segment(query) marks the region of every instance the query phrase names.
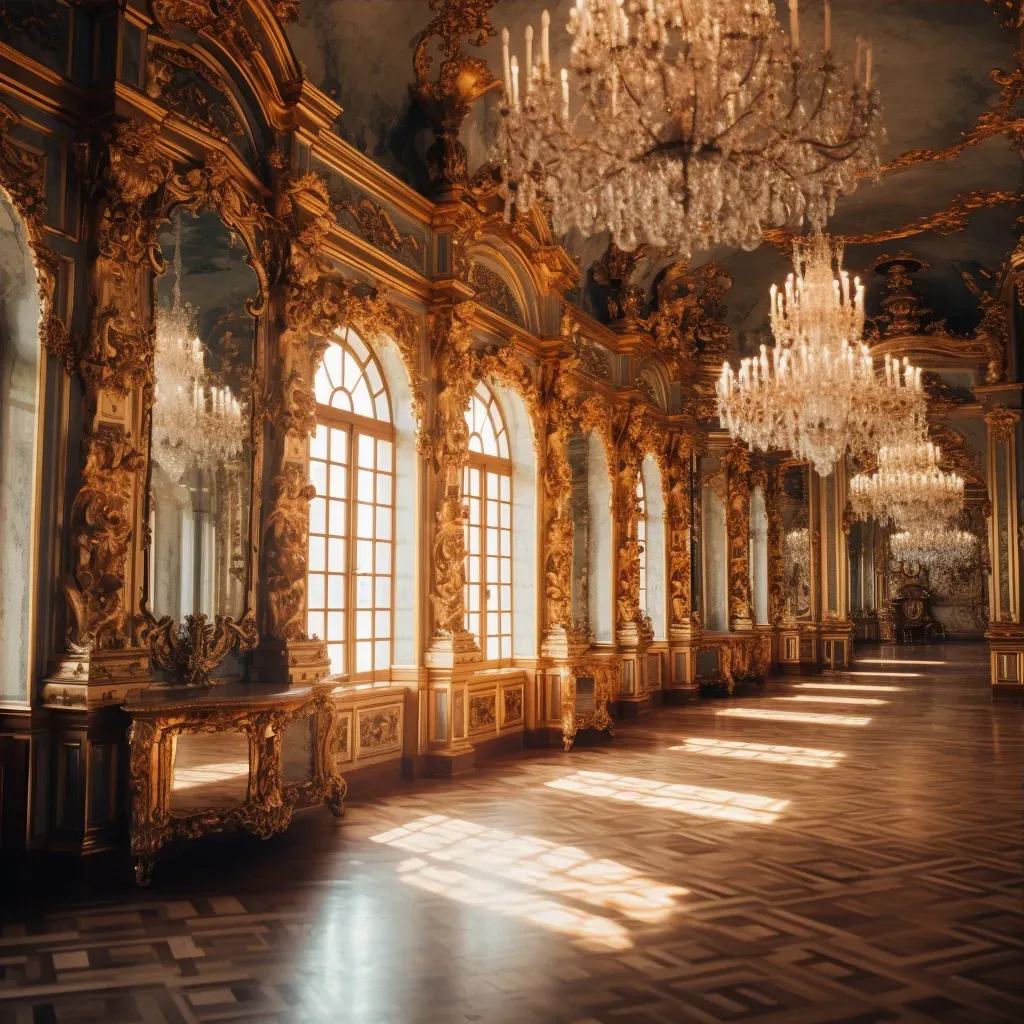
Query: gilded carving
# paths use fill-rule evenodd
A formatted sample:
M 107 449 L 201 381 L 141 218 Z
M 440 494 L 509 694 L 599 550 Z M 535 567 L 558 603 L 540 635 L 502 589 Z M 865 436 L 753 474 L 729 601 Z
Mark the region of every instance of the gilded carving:
M 306 637 L 305 610 L 305 595 L 309 526 L 309 503 L 315 495 L 315 489 L 306 476 L 303 465 L 289 462 L 272 479 L 271 509 L 266 520 L 264 541 L 265 549 L 266 604 L 265 635 L 280 640 L 300 640 Z
M 596 283 L 610 289 L 612 293 L 607 302 L 609 318 L 613 321 L 622 320 L 627 329 L 635 328 L 639 324 L 644 300 L 644 289 L 633 282 L 633 274 L 647 250 L 647 246 L 640 246 L 631 251 L 622 250 L 610 240 L 608 246 L 598 262 L 594 264 L 592 274 Z
M 705 364 L 718 364 L 724 359 L 730 336 L 730 329 L 726 321 L 727 311 L 724 301 L 725 294 L 732 286 L 732 279 L 719 263 L 712 261 L 691 269 L 688 260 L 681 260 L 667 269 L 657 289 L 657 308 L 641 325 L 653 335 L 655 350 L 665 363 L 672 376 L 676 377 L 696 360 Z
M 419 36 L 414 54 L 415 93 L 434 129 L 436 141 L 427 154 L 427 168 L 432 182 L 441 187 L 467 184 L 467 153 L 459 138 L 459 130 L 473 103 L 487 92 L 500 86 L 484 60 L 463 54 L 461 48 L 464 38 L 475 46 L 482 46 L 496 34 L 489 13 L 496 0 L 428 0 L 435 16 Z M 436 80 L 431 79 L 433 59 L 429 51 L 431 42 L 436 40 L 443 54 Z
M 152 708 L 145 704 L 127 705 L 133 722 L 129 730 L 129 777 L 132 795 L 131 844 L 137 884 L 144 886 L 150 882 L 158 850 L 173 837 L 194 839 L 210 832 L 245 829 L 264 839 L 287 828 L 296 808 L 323 803 L 335 814 L 341 816 L 347 785 L 337 769 L 336 733 L 341 723 L 329 695 L 320 692 L 311 697 L 301 693 L 293 698 L 280 696 L 234 703 L 197 704 L 188 700 Z M 171 809 L 174 740 L 183 734 L 241 732 L 249 739 L 249 790 L 243 803 L 226 809 L 215 808 L 177 815 Z M 310 718 L 314 720 L 313 771 L 309 781 L 287 784 L 283 782 L 281 737 L 289 723 Z
M 1002 275 L 981 268 L 975 276 L 966 270 L 961 270 L 961 278 L 977 300 L 981 319 L 975 331 L 975 337 L 983 340 L 986 346 L 988 359 L 985 375 L 985 384 L 996 384 L 1002 382 L 1006 375 L 1006 355 L 1010 337 L 1010 316 L 1009 305 L 999 297 L 999 286 Z
M 566 751 L 570 750 L 579 731 L 583 729 L 593 729 L 605 732 L 610 736 L 615 735 L 608 709 L 608 705 L 618 688 L 619 664 L 605 659 L 574 659 L 561 673 L 561 715 L 563 744 Z M 578 684 L 581 679 L 592 679 L 594 688 L 592 703 L 588 700 L 585 707 L 580 707 L 578 699 Z
M 475 289 L 477 301 L 499 313 L 514 324 L 525 328 L 526 321 L 520 304 L 508 283 L 494 270 L 476 261 L 470 261 L 467 278 L 467 283 Z
M 73 562 L 71 577 L 64 589 L 72 621 L 67 634 L 67 642 L 74 652 L 84 652 L 96 649 L 125 647 L 129 639 L 129 621 L 124 599 L 125 569 L 133 533 L 133 501 L 137 476 L 146 459 L 133 445 L 130 438 L 113 428 L 102 428 L 83 441 L 84 458 L 81 485 L 71 508 L 70 529 Z
M 377 248 L 399 254 L 409 259 L 416 259 L 414 265 L 419 266 L 418 254 L 420 249 L 419 241 L 411 234 L 403 234 L 395 224 L 389 212 L 366 197 L 357 197 L 346 192 L 341 194 L 335 206 L 336 211 L 347 214 L 353 221 L 360 236 Z
M 749 453 L 746 448 L 736 444 L 726 456 L 725 463 L 727 468 L 726 519 L 728 543 L 729 575 L 729 608 L 730 624 L 733 629 L 750 627 L 751 621 L 749 558 L 751 483 L 750 474 L 751 470 Z
M 478 695 L 471 695 L 469 702 L 469 728 L 471 732 L 493 729 L 496 724 L 496 697 L 494 693 Z
M 142 633 L 143 642 L 149 646 L 154 661 L 167 671 L 182 675 L 189 686 L 209 686 L 211 673 L 235 645 L 243 652 L 254 648 L 259 639 L 254 616 L 251 612 L 236 622 L 232 617 L 218 615 L 213 622 L 205 614 L 187 615 L 176 631 L 174 620 L 169 616 L 164 617 Z
M 1003 404 L 999 404 L 984 414 L 991 438 L 996 443 L 1008 443 L 1013 439 L 1016 425 L 1020 420 L 1020 412 L 1009 408 Z
M 503 690 L 503 707 L 502 724 L 506 725 L 518 722 L 523 719 L 523 689 L 519 687 L 508 687 Z
M 769 622 L 775 626 L 780 625 L 786 613 L 786 594 L 784 549 L 785 533 L 782 512 L 782 499 L 785 469 L 773 465 L 765 474 L 763 490 L 767 523 L 767 581 Z
M 393 707 L 374 711 L 364 711 L 359 713 L 359 744 L 361 752 L 384 747 L 393 747 L 401 743 L 401 708 Z
M 690 531 L 691 527 L 691 444 L 688 435 L 673 435 L 669 438 L 667 463 L 664 479 L 670 622 L 674 628 L 689 626 L 692 604 L 691 581 L 692 576 Z
M 146 93 L 153 99 L 161 102 L 184 120 L 208 131 L 217 138 L 227 142 L 245 134 L 245 128 L 236 111 L 229 90 L 209 66 L 188 50 L 150 39 L 146 65 Z
M 9 107 L 0 100 L 0 189 L 7 193 L 26 227 L 27 239 L 33 255 L 40 301 L 40 340 L 51 356 L 58 360 L 69 374 L 74 371 L 77 354 L 64 321 L 55 308 L 58 259 L 46 244 L 44 222 L 46 211 L 46 190 L 43 165 L 39 158 L 7 138 L 8 133 L 21 122 L 21 118 Z

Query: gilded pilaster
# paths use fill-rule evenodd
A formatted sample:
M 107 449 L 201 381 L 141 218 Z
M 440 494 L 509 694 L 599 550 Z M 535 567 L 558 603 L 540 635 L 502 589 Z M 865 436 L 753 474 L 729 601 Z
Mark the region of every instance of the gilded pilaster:
M 734 445 L 724 460 L 727 473 L 726 525 L 728 541 L 728 567 L 729 590 L 728 600 L 730 629 L 734 631 L 750 631 L 753 627 L 751 607 L 749 549 L 750 542 L 751 468 L 749 452 L 742 445 Z

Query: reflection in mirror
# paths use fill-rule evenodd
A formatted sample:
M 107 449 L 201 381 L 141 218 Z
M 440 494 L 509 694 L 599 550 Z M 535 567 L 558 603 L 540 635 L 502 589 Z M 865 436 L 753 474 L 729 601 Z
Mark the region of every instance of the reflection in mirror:
M 810 489 L 808 465 L 787 467 L 783 480 L 783 491 L 780 497 L 781 514 L 783 526 L 783 555 L 785 598 L 785 613 L 787 618 L 809 616 L 811 609 Z
M 314 776 L 314 752 L 316 725 L 316 715 L 310 715 L 290 722 L 281 731 L 282 775 L 285 784 L 310 782 Z
M 258 298 L 257 276 L 247 264 L 244 244 L 213 212 L 197 216 L 179 208 L 158 240 L 171 265 L 157 281 L 156 305 L 155 392 L 152 421 L 149 600 L 153 615 L 182 621 L 189 615 L 242 617 L 246 610 L 251 482 L 250 403 L 256 324 L 249 310 Z
M 31 607 L 33 498 L 34 494 L 40 349 L 39 331 L 40 303 L 33 260 L 25 227 L 13 206 L 0 189 L 0 700 L 26 701 L 28 696 Z
M 219 732 L 177 735 L 174 745 L 170 808 L 172 813 L 181 815 L 214 808 L 232 807 L 242 804 L 247 796 L 250 765 L 250 746 L 248 737 L 245 733 Z

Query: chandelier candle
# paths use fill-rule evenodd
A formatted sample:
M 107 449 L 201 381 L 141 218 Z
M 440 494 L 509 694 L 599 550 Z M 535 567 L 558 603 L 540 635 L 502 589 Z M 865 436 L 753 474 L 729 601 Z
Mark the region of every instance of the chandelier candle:
M 508 32 L 502 32 L 506 95 L 493 157 L 500 167 L 507 218 L 527 213 L 541 194 L 550 202 L 554 231 L 562 235 L 575 226 L 587 237 L 608 229 L 618 247 L 631 252 L 640 243 L 676 246 L 682 255 L 719 244 L 756 248 L 765 226 L 823 228 L 838 195 L 853 192 L 859 177 L 878 175 L 881 114 L 878 97 L 860 71 L 861 43 L 855 70 L 832 53 L 831 11 L 826 3 L 824 48 L 819 49 L 801 34 L 797 2 L 790 0 L 790 34 L 780 28 L 773 0 L 579 0 L 570 12 L 567 29 L 572 39 L 568 63 L 556 78 L 551 74 L 547 11 L 541 19 L 540 60 L 534 62 L 532 30 L 526 30 L 524 64 L 507 55 Z M 517 65 L 525 77 L 521 93 L 516 87 Z
M 925 404 L 919 369 L 886 357 L 884 379 L 876 374 L 871 352 L 862 340 L 864 321 L 864 286 L 841 268 L 842 248 L 821 234 L 794 245 L 794 269 L 780 290 L 773 284 L 770 290 L 770 323 L 776 343 L 770 357 L 763 344 L 757 356 L 743 359 L 737 375 L 727 361 L 716 385 L 720 423 L 753 450 L 786 450 L 811 462 L 819 475 L 828 475 L 844 453 L 875 452 L 881 445 L 899 443 L 908 429 L 923 430 Z

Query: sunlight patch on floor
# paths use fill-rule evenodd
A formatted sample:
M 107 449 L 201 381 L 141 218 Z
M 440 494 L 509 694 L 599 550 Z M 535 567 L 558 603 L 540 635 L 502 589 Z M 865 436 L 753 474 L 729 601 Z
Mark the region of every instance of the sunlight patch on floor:
M 672 746 L 670 750 L 747 760 L 802 766 L 823 767 L 835 767 L 840 759 L 846 756 L 843 752 L 792 746 L 762 744 L 743 741 L 692 737 L 684 739 L 684 745 Z
M 906 688 L 897 686 L 880 684 L 855 684 L 812 682 L 805 682 L 794 685 L 799 688 L 830 690 L 848 690 L 868 692 L 903 692 Z
M 658 883 L 626 865 L 605 858 L 595 858 L 581 849 L 441 815 L 430 815 L 371 838 L 375 842 L 496 876 L 504 880 L 606 910 L 613 910 L 640 922 L 656 924 L 678 909 L 676 898 L 687 894 L 684 888 Z
M 760 795 L 720 790 L 632 777 L 618 776 L 603 772 L 581 771 L 572 775 L 544 783 L 548 787 L 562 791 L 604 798 L 704 817 L 747 823 L 771 824 L 790 802 Z
M 820 724 L 832 724 L 848 726 L 866 726 L 872 721 L 870 717 L 803 712 L 788 712 L 769 709 L 743 708 L 732 708 L 716 712 L 721 716 L 774 721 L 783 721 Z
M 888 700 L 870 697 L 848 696 L 837 696 L 817 694 L 806 694 L 804 695 L 780 696 L 769 698 L 773 700 L 840 704 L 847 705 L 883 705 L 888 704 Z
M 902 665 L 925 666 L 936 666 L 949 664 L 944 660 L 915 660 L 876 658 L 865 658 L 859 657 L 855 660 L 858 664 L 879 665 Z
M 422 858 L 412 858 L 398 864 L 398 876 L 404 883 L 469 906 L 482 908 L 506 917 L 516 918 L 551 931 L 570 936 L 582 947 L 598 950 L 627 950 L 633 945 L 628 929 L 619 922 L 559 903 L 545 896 L 513 888 L 499 880 L 479 878 L 454 869 L 433 864 Z
M 923 674 L 914 672 L 890 672 L 870 670 L 866 671 L 850 670 L 844 670 L 843 675 L 894 678 L 921 678 Z

